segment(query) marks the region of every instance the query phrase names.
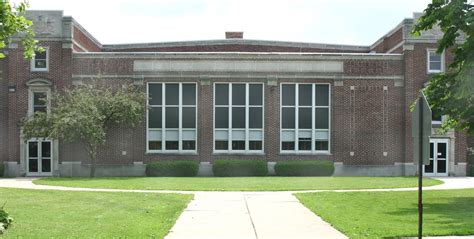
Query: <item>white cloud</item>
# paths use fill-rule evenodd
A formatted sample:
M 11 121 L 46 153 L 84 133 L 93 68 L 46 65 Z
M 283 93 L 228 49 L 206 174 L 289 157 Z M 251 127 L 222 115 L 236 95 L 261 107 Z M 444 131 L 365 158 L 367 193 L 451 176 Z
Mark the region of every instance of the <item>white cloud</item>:
M 312 0 L 274 1 L 242 0 L 238 1 L 218 0 L 202 0 L 198 1 L 182 0 L 137 0 L 133 1 L 119 0 L 112 1 L 90 0 L 73 1 L 55 0 L 30 0 L 31 9 L 64 10 L 64 14 L 73 16 L 77 21 L 100 41 L 107 44 L 114 43 L 154 42 L 171 41 L 218 39 L 224 38 L 224 31 L 244 31 L 244 37 L 250 39 L 313 42 L 368 45 L 372 43 L 399 23 L 403 18 L 410 17 L 413 11 L 422 11 L 430 0 L 360 0 L 356 1 L 348 0 L 328 0 L 316 1 Z

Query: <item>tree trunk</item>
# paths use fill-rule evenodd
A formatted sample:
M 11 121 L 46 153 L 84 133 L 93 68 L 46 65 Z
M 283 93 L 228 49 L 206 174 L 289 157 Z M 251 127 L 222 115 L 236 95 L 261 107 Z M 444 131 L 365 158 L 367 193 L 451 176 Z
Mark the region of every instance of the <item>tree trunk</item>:
M 96 163 L 96 156 L 95 152 L 90 155 L 91 159 L 90 177 L 92 178 L 95 177 Z

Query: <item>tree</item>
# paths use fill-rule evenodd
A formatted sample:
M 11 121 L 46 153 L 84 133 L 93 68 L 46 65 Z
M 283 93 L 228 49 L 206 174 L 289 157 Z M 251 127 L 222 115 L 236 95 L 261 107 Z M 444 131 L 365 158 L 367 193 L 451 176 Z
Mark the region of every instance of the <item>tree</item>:
M 442 129 L 443 133 L 448 129 L 453 128 L 461 130 L 466 130 L 469 134 L 474 135 L 474 10 L 474 5 L 464 0 L 433 0 L 424 11 L 424 14 L 415 25 L 413 29 L 413 34 L 420 34 L 421 31 L 431 29 L 435 26 L 439 26 L 444 35 L 438 42 L 438 47 L 437 52 L 441 53 L 446 50 L 450 50 L 455 57 L 445 73 L 435 75 L 431 77 L 428 85 L 423 89 L 432 108 L 441 114 L 449 117 L 443 124 Z
M 21 2 L 17 5 L 13 4 L 13 5 L 7 0 L 0 0 L 0 50 L 6 47 L 9 43 L 11 38 L 15 35 L 21 35 L 22 40 L 21 41 L 24 48 L 24 57 L 28 59 L 33 58 L 35 51 L 43 50 L 36 45 L 38 41 L 34 39 L 35 35 L 32 28 L 33 24 L 32 22 L 24 17 L 25 12 L 28 5 L 26 2 Z M 0 58 L 4 58 L 5 56 L 3 52 L 0 52 Z
M 22 121 L 22 131 L 23 135 L 26 139 L 34 137 L 41 137 L 61 140 L 67 142 L 78 142 L 82 144 L 87 152 L 91 163 L 91 167 L 90 176 L 94 178 L 96 166 L 98 149 L 106 143 L 106 137 L 109 129 L 112 125 L 117 124 L 134 127 L 143 120 L 146 109 L 146 104 L 147 96 L 141 87 L 131 85 L 117 89 L 113 89 L 109 87 L 95 83 L 94 85 L 86 85 L 76 86 L 71 89 L 66 89 L 62 94 L 54 93 L 51 99 L 51 103 L 52 107 L 49 113 L 38 112 L 26 118 Z

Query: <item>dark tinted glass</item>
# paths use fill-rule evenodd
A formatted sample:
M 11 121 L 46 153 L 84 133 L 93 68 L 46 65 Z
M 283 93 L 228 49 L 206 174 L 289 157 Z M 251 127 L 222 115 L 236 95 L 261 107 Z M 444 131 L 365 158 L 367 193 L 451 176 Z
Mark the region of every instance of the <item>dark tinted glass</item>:
M 161 141 L 149 141 L 149 149 L 152 150 L 161 150 L 162 146 L 162 145 Z
M 45 106 L 47 103 L 47 93 L 45 92 L 34 92 L 34 105 L 37 106 Z
M 262 88 L 263 88 L 261 84 L 250 84 L 249 87 L 249 104 L 252 105 L 262 105 L 263 103 L 263 93 Z
M 292 141 L 288 142 L 282 142 L 282 150 L 294 150 L 295 148 L 295 143 Z
M 161 105 L 162 103 L 162 84 L 149 84 L 149 104 L 152 105 Z
M 298 97 L 299 105 L 302 106 L 311 106 L 312 98 L 312 85 L 305 85 L 301 84 L 298 88 L 299 93 Z
M 328 129 L 329 127 L 329 117 L 328 112 L 329 112 L 327 108 L 316 108 L 315 111 L 315 128 L 318 129 Z
M 437 146 L 437 152 L 438 150 L 437 158 L 441 158 L 445 159 L 446 157 L 446 143 L 438 143 Z
M 262 128 L 262 108 L 260 107 L 251 107 L 253 108 L 249 108 L 249 128 Z
M 434 154 L 434 143 L 430 143 L 430 156 L 428 157 L 433 158 L 434 157 L 433 152 Z
M 315 105 L 318 106 L 329 106 L 329 86 L 327 85 L 316 85 L 315 88 L 315 101 L 316 99 Z
M 232 141 L 232 150 L 245 150 L 245 141 Z
M 165 96 L 166 98 L 166 105 L 178 105 L 179 103 L 179 84 L 166 84 Z
M 216 110 L 215 115 L 215 128 L 228 128 L 228 119 L 229 121 L 228 107 L 216 107 L 215 110 Z
M 245 108 L 243 107 L 233 107 L 232 110 L 232 128 L 245 128 L 245 116 L 246 118 L 245 112 Z
M 216 92 L 215 99 L 215 104 L 218 105 L 228 105 L 229 103 L 229 85 L 227 84 L 216 84 L 215 87 L 216 85 L 215 94 Z
M 215 141 L 215 149 L 218 150 L 228 150 L 228 141 Z
M 446 173 L 446 160 L 438 160 L 437 163 L 437 172 L 440 173 Z
M 425 169 L 425 173 L 433 173 L 434 171 L 434 169 L 433 160 L 430 160 L 430 164 L 428 165 L 424 165 Z
M 262 148 L 262 141 L 249 141 L 249 150 L 261 150 Z
M 312 113 L 311 108 L 299 108 L 299 113 L 298 117 L 299 121 L 298 121 L 300 130 L 301 129 L 311 129 L 312 127 L 312 119 L 311 115 Z
M 41 156 L 44 157 L 51 157 L 51 142 L 42 142 L 42 146 L 41 149 L 42 153 Z
M 183 84 L 182 87 L 182 104 L 185 105 L 196 105 L 196 85 L 194 84 Z
M 149 112 L 148 127 L 151 128 L 161 128 L 162 126 L 162 108 L 160 107 L 151 107 L 153 108 L 149 108 Z
M 29 157 L 38 157 L 38 142 L 29 142 L 28 145 L 28 149 Z
M 182 127 L 185 128 L 195 128 L 196 126 L 196 108 L 194 107 L 183 107 L 182 110 Z
M 245 89 L 245 84 L 233 84 L 232 87 L 232 104 L 235 105 L 245 105 L 245 96 L 246 98 Z
M 167 151 L 168 150 L 177 150 L 179 149 L 179 145 L 178 141 L 166 141 L 165 146 Z
M 45 159 L 44 157 L 42 160 L 42 172 L 51 172 L 51 159 L 49 158 Z
M 31 159 L 31 158 L 28 160 L 29 172 L 38 172 L 38 159 Z
M 282 108 L 282 128 L 287 129 L 294 129 L 295 127 L 295 108 Z
M 184 140 L 186 141 L 182 141 L 182 144 L 183 150 L 194 150 L 196 148 L 195 145 L 195 141 L 193 140 Z
M 46 59 L 46 54 L 47 56 L 46 50 L 45 50 L 41 52 L 37 51 L 35 51 L 35 56 L 34 58 L 39 60 L 42 59 Z
M 179 126 L 179 115 L 178 108 L 176 107 L 167 107 L 165 116 L 166 118 L 166 128 L 178 128 Z
M 299 140 L 298 145 L 298 149 L 301 150 L 311 150 L 311 140 Z
M 318 150 L 328 150 L 328 141 L 316 141 L 315 144 L 315 149 Z
M 295 105 L 295 85 L 282 85 L 282 105 Z

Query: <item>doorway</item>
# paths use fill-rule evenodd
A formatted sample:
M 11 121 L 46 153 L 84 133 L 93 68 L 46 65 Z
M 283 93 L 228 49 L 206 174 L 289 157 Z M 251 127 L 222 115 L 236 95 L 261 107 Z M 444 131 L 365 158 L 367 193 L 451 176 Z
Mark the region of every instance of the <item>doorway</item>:
M 448 155 L 449 139 L 430 139 L 430 164 L 424 166 L 423 171 L 425 176 L 448 176 Z
M 52 176 L 52 141 L 44 139 L 32 139 L 27 142 L 27 176 Z

